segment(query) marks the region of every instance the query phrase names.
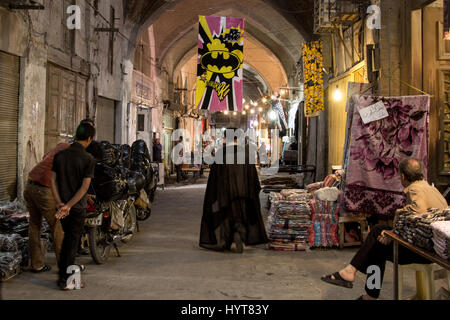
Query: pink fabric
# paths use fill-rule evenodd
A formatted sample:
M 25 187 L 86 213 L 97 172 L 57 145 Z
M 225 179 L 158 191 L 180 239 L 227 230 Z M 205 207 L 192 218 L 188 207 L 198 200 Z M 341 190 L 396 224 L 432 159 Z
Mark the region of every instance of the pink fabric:
M 424 162 L 425 170 L 425 177 L 427 176 L 428 120 L 430 101 L 429 96 L 382 97 L 358 95 L 353 97 L 355 103 L 350 143 L 350 152 L 346 177 L 345 194 L 345 206 L 347 210 L 375 214 L 392 216 L 398 208 L 404 206 L 406 200 L 401 183 L 398 165 L 402 159 L 414 157 Z M 364 125 L 358 111 L 379 101 L 383 102 L 389 114 L 387 118 L 369 123 Z

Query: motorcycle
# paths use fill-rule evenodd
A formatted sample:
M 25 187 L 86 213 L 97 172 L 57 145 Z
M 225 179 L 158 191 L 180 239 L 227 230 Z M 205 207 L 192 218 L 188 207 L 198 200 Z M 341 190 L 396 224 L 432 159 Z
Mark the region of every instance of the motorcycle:
M 119 242 L 128 243 L 132 238 L 137 229 L 136 220 L 136 210 L 134 204 L 135 199 L 132 196 L 125 200 L 118 200 L 107 202 L 95 202 L 93 212 L 88 212 L 85 221 L 85 227 L 87 230 L 87 236 L 90 253 L 94 261 L 98 264 L 103 264 L 109 259 L 111 248 L 115 248 L 117 254 L 120 258 L 120 253 L 118 249 Z M 121 215 L 123 220 L 123 225 L 118 229 L 111 229 L 115 219 L 113 215 Z
M 147 182 L 145 187 L 140 192 L 140 194 L 135 203 L 136 207 L 136 212 L 137 220 L 143 221 L 149 218 L 151 214 L 151 204 L 154 200 L 155 195 L 159 178 L 159 163 L 151 163 L 149 170 L 150 171 L 146 180 Z
M 137 231 L 137 209 L 142 210 L 141 206 L 148 205 L 140 196 L 142 193 L 144 185 L 144 178 L 139 174 L 135 173 L 131 173 L 127 180 L 125 189 L 123 196 L 115 198 L 109 201 L 103 201 L 96 199 L 94 203 L 88 208 L 84 226 L 87 230 L 87 235 L 89 248 L 92 258 L 98 264 L 102 264 L 106 262 L 110 255 L 111 248 L 115 249 L 118 257 L 120 257 L 120 253 L 118 248 L 118 244 L 123 243 L 128 243 Z

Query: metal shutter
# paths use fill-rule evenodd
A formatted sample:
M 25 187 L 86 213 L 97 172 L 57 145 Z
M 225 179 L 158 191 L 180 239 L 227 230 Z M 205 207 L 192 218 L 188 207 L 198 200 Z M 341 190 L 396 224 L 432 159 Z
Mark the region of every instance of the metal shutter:
M 96 128 L 96 140 L 101 141 L 108 141 L 113 144 L 115 140 L 115 129 L 114 131 L 115 125 L 115 102 L 116 101 L 100 97 L 99 96 L 97 105 Z
M 17 173 L 18 129 L 19 93 L 19 58 L 2 52 L 0 52 L 0 146 L 2 155 L 0 157 L 0 201 L 11 201 L 15 199 L 17 195 Z

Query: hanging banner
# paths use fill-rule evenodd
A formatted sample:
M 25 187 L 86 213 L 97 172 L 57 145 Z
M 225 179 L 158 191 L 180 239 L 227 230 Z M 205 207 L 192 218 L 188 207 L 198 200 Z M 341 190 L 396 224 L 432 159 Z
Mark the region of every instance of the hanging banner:
M 196 108 L 201 109 L 215 111 L 221 111 L 228 110 L 233 111 L 242 110 L 243 90 L 243 47 L 244 19 L 240 18 L 205 16 L 199 16 L 198 55 L 196 96 Z
M 282 105 L 278 99 L 274 100 L 273 100 L 271 104 L 273 111 L 275 111 L 277 114 L 277 124 L 278 128 L 280 131 L 284 131 L 288 129 L 288 122 L 287 124 L 285 113 Z
M 305 110 L 305 117 L 314 117 L 319 116 L 321 111 L 324 111 L 324 95 L 323 64 L 322 43 L 319 41 L 315 41 L 303 45 L 303 49 L 302 54 L 304 66 L 304 88 Z
M 444 0 L 444 40 L 450 40 L 450 0 Z

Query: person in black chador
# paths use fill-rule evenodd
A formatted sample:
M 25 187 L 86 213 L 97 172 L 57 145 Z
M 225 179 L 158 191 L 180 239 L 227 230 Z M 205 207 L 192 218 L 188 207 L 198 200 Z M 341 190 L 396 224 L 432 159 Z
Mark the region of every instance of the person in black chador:
M 238 146 L 234 145 L 223 146 L 223 164 L 217 163 L 212 164 L 205 194 L 199 244 L 202 248 L 221 251 L 230 250 L 233 242 L 235 243 L 237 252 L 243 253 L 243 245 L 255 245 L 269 242 L 268 241 L 261 213 L 259 194 L 261 189 L 255 164 L 249 164 L 249 156 L 244 147 Z M 232 153 L 234 148 L 234 162 L 226 157 Z M 222 152 L 220 148 L 216 153 L 216 158 Z M 237 161 L 241 157 L 245 165 Z

